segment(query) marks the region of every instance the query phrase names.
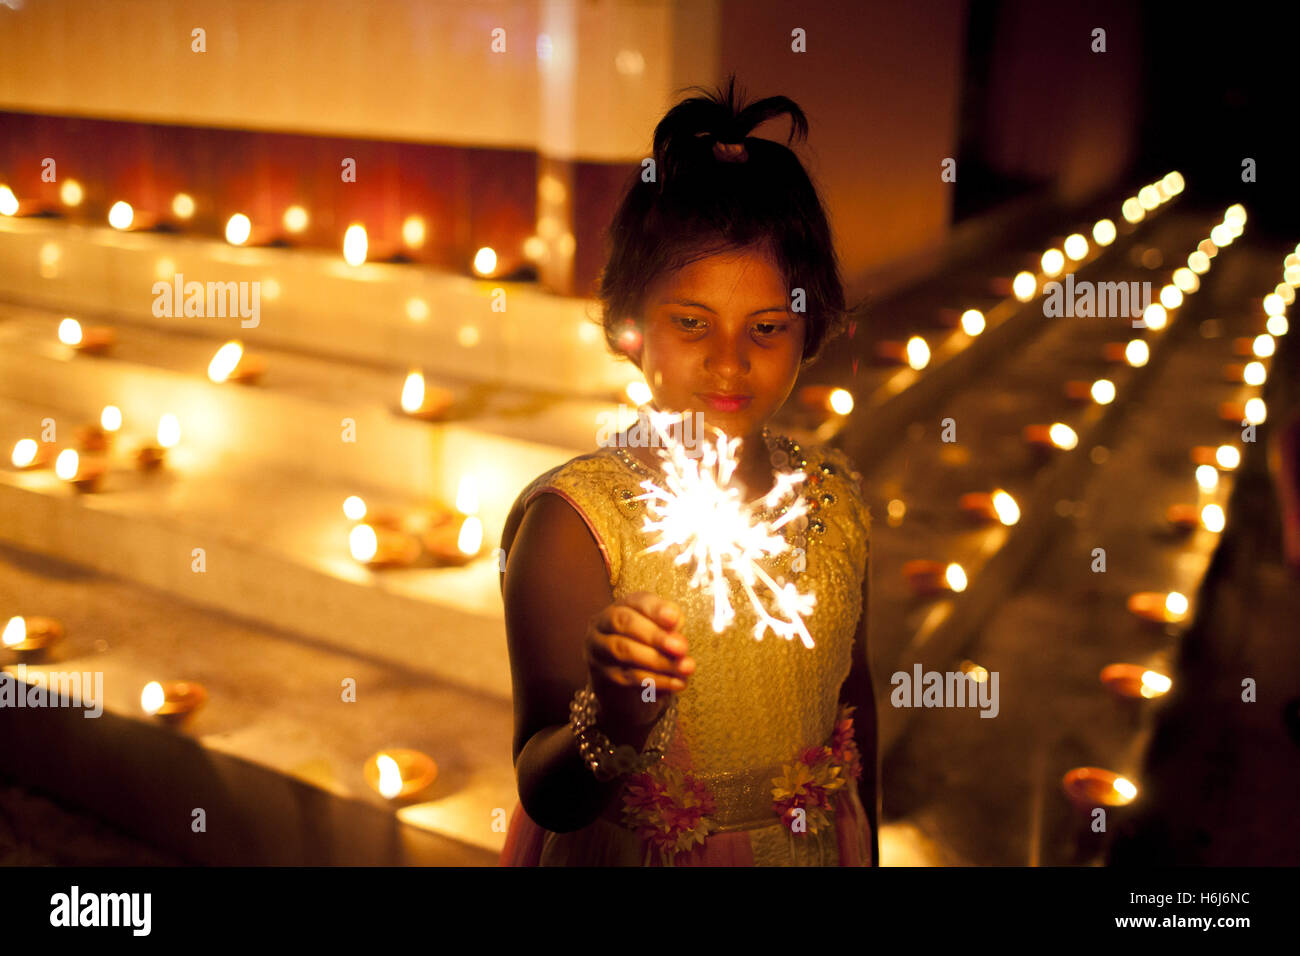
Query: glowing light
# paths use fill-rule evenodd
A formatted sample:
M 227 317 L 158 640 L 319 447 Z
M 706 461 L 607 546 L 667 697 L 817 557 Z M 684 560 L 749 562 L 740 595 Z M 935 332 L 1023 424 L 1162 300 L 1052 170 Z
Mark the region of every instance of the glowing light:
M 1257 397 L 1247 400 L 1244 410 L 1245 414 L 1245 418 L 1248 423 L 1256 425 L 1261 424 L 1266 420 L 1266 404 L 1263 399 Z
M 1238 467 L 1240 463 L 1240 452 L 1234 447 L 1230 445 L 1221 445 L 1216 449 L 1215 458 L 1220 468 L 1227 470 L 1232 470 Z
M 366 524 L 358 524 L 350 532 L 349 539 L 350 553 L 355 560 L 363 563 L 368 562 L 374 557 L 378 550 L 378 539 L 376 533 L 372 527 Z
M 1182 293 L 1191 294 L 1199 290 L 1199 281 L 1195 272 L 1191 269 L 1187 267 L 1182 267 L 1174 271 L 1172 278 L 1172 282 Z
M 79 321 L 69 317 L 63 319 L 60 324 L 58 330 L 58 336 L 60 341 L 67 345 L 74 346 L 80 343 L 82 339 L 82 331 Z
M 171 413 L 167 413 L 161 416 L 156 436 L 159 447 L 170 448 L 178 444 L 181 434 L 179 422 L 176 415 Z
M 851 413 L 854 406 L 854 400 L 852 394 L 846 390 L 841 388 L 837 388 L 832 390 L 829 396 L 829 402 L 832 409 L 835 413 L 843 416 Z
M 1013 281 L 1013 293 L 1019 301 L 1026 302 L 1034 297 L 1037 286 L 1035 276 L 1029 272 L 1023 271 L 1016 275 Z
M 60 198 L 63 203 L 70 207 L 75 207 L 81 204 L 84 197 L 84 192 L 79 182 L 74 179 L 69 179 L 64 182 L 60 188 Z
M 376 764 L 379 774 L 378 790 L 383 797 L 391 799 L 400 794 L 403 784 L 400 769 L 396 761 L 386 754 L 382 754 L 377 757 Z
M 1089 249 L 1087 240 L 1082 234 L 1077 233 L 1069 235 L 1063 245 L 1065 255 L 1070 259 L 1074 261 L 1078 261 L 1086 257 Z
M 108 222 L 114 229 L 125 230 L 131 226 L 134 216 L 132 206 L 124 201 L 117 201 L 110 209 L 108 216 Z
M 405 381 L 401 397 L 401 408 L 408 413 L 413 413 L 419 410 L 424 403 L 425 391 L 425 382 L 422 372 L 413 369 L 408 375 Z
M 1225 223 L 1235 223 L 1244 227 L 1247 217 L 1245 208 L 1240 204 L 1234 204 L 1225 211 L 1224 220 Z
M 1198 243 L 1197 251 L 1202 252 L 1208 259 L 1212 259 L 1217 255 L 1218 249 L 1212 240 L 1207 238 Z
M 1164 307 L 1157 303 L 1153 303 L 1144 310 L 1143 319 L 1148 328 L 1155 330 L 1160 330 L 1166 327 L 1168 319 L 1167 313 Z
M 143 688 L 141 696 L 141 707 L 144 712 L 150 715 L 156 715 L 165 704 L 165 691 L 159 682 L 154 681 L 149 683 Z
M 365 517 L 367 510 L 364 500 L 358 496 L 353 495 L 346 498 L 343 504 L 343 510 L 345 515 L 349 520 L 358 521 Z
M 409 248 L 416 249 L 423 246 L 426 236 L 426 230 L 424 221 L 421 217 L 413 215 L 405 219 L 402 226 L 402 236 L 404 244 Z
M 1285 310 L 1285 305 L 1281 296 L 1274 292 L 1265 296 L 1263 300 L 1263 307 L 1266 314 L 1270 316 L 1274 316 L 1283 314 Z
M 1243 380 L 1246 384 L 1254 386 L 1262 385 L 1266 381 L 1267 375 L 1266 370 L 1262 362 L 1256 361 L 1252 361 L 1245 366 L 1243 373 Z
M 1020 510 L 1016 501 L 1009 493 L 998 489 L 992 496 L 992 504 L 1002 524 L 1008 526 L 1016 524 L 1020 517 Z
M 282 219 L 284 229 L 291 234 L 297 234 L 303 232 L 309 224 L 309 217 L 307 212 L 301 205 L 293 205 L 285 209 Z
M 1146 211 L 1150 211 L 1156 208 L 1161 203 L 1161 198 L 1157 189 L 1153 185 L 1148 185 L 1140 188 L 1137 199 L 1142 209 Z
M 172 204 L 172 211 L 179 219 L 188 219 L 192 217 L 195 211 L 195 203 L 192 197 L 184 193 L 178 193 L 173 197 Z
M 523 252 L 525 257 L 531 261 L 540 261 L 546 253 L 546 242 L 541 237 L 533 235 L 527 238 L 523 244 Z
M 24 643 L 27 639 L 25 619 L 21 616 L 14 616 L 9 619 L 3 632 L 0 642 L 7 646 L 12 646 Z
M 232 341 L 223 345 L 214 356 L 209 365 L 207 372 L 209 379 L 215 383 L 225 382 L 238 366 L 243 353 L 243 346 L 237 341 Z
M 1168 612 L 1176 617 L 1184 615 L 1187 611 L 1189 606 L 1187 598 L 1179 592 L 1174 591 L 1167 594 L 1165 602 L 1165 607 Z
M 908 341 L 906 345 L 907 360 L 910 367 L 917 370 L 924 368 L 928 364 L 930 357 L 930 351 L 924 339 L 918 336 L 913 336 Z
M 1170 171 L 1161 181 L 1166 192 L 1171 196 L 1175 196 L 1181 193 L 1185 186 L 1185 181 L 1183 176 L 1177 171 Z
M 491 275 L 497 268 L 497 256 L 494 250 L 489 247 L 481 247 L 475 254 L 473 261 L 473 267 L 474 271 L 483 276 Z
M 70 480 L 76 476 L 79 464 L 79 457 L 77 451 L 67 448 L 58 455 L 55 466 L 55 473 L 60 479 Z
M 1060 250 L 1053 248 L 1043 254 L 1040 261 L 1042 270 L 1045 275 L 1049 277 L 1054 277 L 1060 273 L 1064 266 L 1065 258 Z
M 1145 670 L 1141 677 L 1141 693 L 1144 698 L 1151 698 L 1166 693 L 1172 688 L 1172 682 L 1170 678 L 1152 670 Z
M 1231 244 L 1233 237 L 1230 229 L 1225 224 L 1219 224 L 1212 228 L 1210 235 L 1210 241 L 1218 248 L 1223 248 Z
M 949 563 L 945 570 L 945 580 L 950 590 L 957 592 L 961 592 L 965 590 L 968 583 L 966 574 L 961 566 L 956 563 Z
M 1135 785 L 1125 778 L 1121 776 L 1116 778 L 1113 784 L 1113 789 L 1129 802 L 1135 797 L 1138 791 Z
M 102 409 L 101 416 L 101 426 L 104 430 L 112 432 L 119 430 L 122 424 L 122 415 L 121 411 L 117 406 L 111 405 L 107 405 Z
M 1094 239 L 1100 246 L 1109 246 L 1115 239 L 1117 234 L 1115 225 L 1113 221 L 1107 218 L 1099 220 L 1094 226 L 1092 233 Z
M 463 523 L 458 536 L 457 546 L 460 551 L 467 555 L 476 555 L 482 546 L 483 536 L 483 526 L 479 517 L 471 515 Z
M 406 301 L 406 313 L 408 318 L 416 322 L 422 322 L 428 319 L 430 312 L 429 305 L 423 298 L 413 297 Z
M 1213 491 L 1217 488 L 1219 479 L 1217 470 L 1212 466 L 1205 464 L 1197 467 L 1195 474 L 1198 486 L 1204 491 Z
M 1099 379 L 1092 384 L 1091 393 L 1093 400 L 1100 404 L 1109 404 L 1114 401 L 1116 394 L 1116 389 L 1114 383 L 1107 379 Z
M 1213 532 L 1217 533 L 1222 531 L 1225 526 L 1225 516 L 1222 508 L 1217 504 L 1207 504 L 1201 511 L 1201 521 L 1204 527 Z
M 1167 285 L 1161 288 L 1159 299 L 1166 309 L 1175 309 L 1181 306 L 1183 302 L 1183 294 L 1175 285 Z
M 16 467 L 27 467 L 35 461 L 38 448 L 37 441 L 30 439 L 21 439 L 15 445 L 11 455 L 12 464 Z
M 19 204 L 13 192 L 8 186 L 0 185 L 0 214 L 7 216 L 13 216 L 18 212 Z
M 1281 336 L 1287 333 L 1289 326 L 1287 318 L 1283 315 L 1272 316 L 1267 320 L 1266 327 L 1268 333 L 1274 336 Z
M 1287 267 L 1284 271 L 1284 281 L 1292 288 L 1300 286 L 1300 266 Z
M 1143 208 L 1139 201 L 1136 197 L 1130 197 L 1124 201 L 1121 211 L 1124 219 L 1130 223 L 1136 223 L 1142 220 L 1145 215 Z
M 1210 265 L 1210 259 L 1205 253 L 1198 250 L 1190 254 L 1188 258 L 1188 268 L 1195 274 L 1200 275 L 1208 272 Z
M 986 325 L 985 317 L 981 311 L 976 309 L 970 309 L 963 312 L 960 320 L 962 329 L 967 335 L 974 336 L 978 335 L 985 329 Z
M 240 213 L 236 213 L 229 218 L 225 228 L 225 238 L 230 244 L 238 246 L 247 242 L 251 235 L 251 221 L 247 215 Z
M 626 388 L 626 393 L 630 401 L 638 407 L 647 403 L 651 400 L 653 396 L 652 391 L 645 381 L 633 381 L 628 384 Z
M 1077 434 L 1067 425 L 1058 422 L 1051 425 L 1048 432 L 1050 440 L 1060 449 L 1069 450 L 1075 448 L 1078 441 Z
M 459 344 L 464 347 L 469 348 L 475 346 L 480 340 L 480 334 L 478 328 L 473 325 L 464 325 L 459 328 L 457 332 L 457 339 Z
M 1134 367 L 1141 367 L 1147 364 L 1149 357 L 1149 348 L 1144 340 L 1134 339 L 1127 344 L 1125 351 L 1125 356 L 1128 363 Z
M 1273 355 L 1275 351 L 1276 345 L 1275 341 L 1271 335 L 1264 333 L 1255 337 L 1252 344 L 1252 350 L 1255 355 L 1260 358 L 1268 357 Z
M 366 261 L 368 246 L 367 234 L 364 226 L 357 224 L 351 224 L 346 230 L 343 243 L 343 255 L 346 262 L 352 266 L 359 266 Z
M 649 479 L 640 484 L 648 491 L 636 499 L 647 501 L 642 531 L 655 534 L 655 542 L 640 553 L 679 548 L 675 564 L 695 563 L 689 587 L 707 590 L 714 598 L 713 629 L 720 634 L 736 617 L 728 596 L 728 577 L 738 581 L 748 597 L 758 619 L 752 636 L 761 641 L 768 628 L 790 641 L 797 633 L 806 648 L 815 646 L 802 620 L 816 606 L 815 594 L 800 594 L 794 584 L 774 581 L 758 563 L 760 559 L 789 550 L 779 528 L 806 515 L 805 500 L 792 489 L 806 477 L 800 472 L 777 473 L 775 487 L 758 502 L 743 503 L 740 490 L 730 483 L 736 464 L 734 454 L 742 439 L 730 439 L 719 430 L 716 444 L 703 438 L 695 458 L 689 457 L 668 430 L 673 421 L 682 424 L 681 416 L 650 410 L 644 413 L 662 442 L 658 452 L 663 461 L 667 491 Z M 787 621 L 769 615 L 754 589 L 758 580 L 770 590 Z M 793 499 L 786 512 L 770 522 L 757 517 L 757 508 L 775 509 L 786 496 Z

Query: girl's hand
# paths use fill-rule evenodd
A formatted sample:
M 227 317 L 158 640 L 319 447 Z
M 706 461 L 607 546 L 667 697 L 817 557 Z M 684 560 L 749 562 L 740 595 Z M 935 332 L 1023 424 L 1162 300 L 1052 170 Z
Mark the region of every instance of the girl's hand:
M 600 722 L 615 739 L 644 730 L 658 720 L 673 693 L 684 690 L 689 676 L 695 670 L 695 662 L 686 656 L 687 644 L 683 635 L 675 630 L 681 619 L 681 609 L 675 604 L 647 591 L 639 591 L 617 600 L 590 619 L 585 642 L 585 654 L 593 688 L 601 709 Z M 643 701 L 643 680 L 653 680 L 655 701 Z

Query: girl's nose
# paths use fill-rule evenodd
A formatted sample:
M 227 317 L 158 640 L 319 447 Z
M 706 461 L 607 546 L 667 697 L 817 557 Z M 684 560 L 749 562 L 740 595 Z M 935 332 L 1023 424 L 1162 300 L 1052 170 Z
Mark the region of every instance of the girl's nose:
M 743 342 L 720 337 L 718 342 L 712 347 L 705 363 L 707 368 L 720 378 L 726 378 L 747 373 L 749 367 Z

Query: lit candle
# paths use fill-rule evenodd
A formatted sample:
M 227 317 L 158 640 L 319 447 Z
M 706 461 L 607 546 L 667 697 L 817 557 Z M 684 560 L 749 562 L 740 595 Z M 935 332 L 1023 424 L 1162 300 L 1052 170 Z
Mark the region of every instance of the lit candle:
M 147 714 L 174 723 L 182 723 L 203 705 L 207 698 L 207 692 L 201 684 L 193 681 L 153 681 L 145 686 L 141 695 L 141 708 Z
M 1137 788 L 1130 780 L 1114 772 L 1099 767 L 1077 767 L 1065 774 L 1062 783 L 1066 794 L 1078 808 L 1090 810 L 1099 805 L 1112 806 L 1123 806 L 1132 802 L 1137 796 Z
M 87 493 L 96 491 L 107 469 L 105 459 L 97 457 L 81 457 L 76 450 L 66 449 L 59 454 L 55 464 L 56 476 L 68 482 L 79 492 Z
M 0 646 L 23 657 L 35 657 L 43 655 L 46 650 L 63 638 L 64 630 L 60 622 L 52 618 L 39 616 L 14 616 L 9 619 L 0 639 Z
M 1077 444 L 1077 434 L 1068 426 L 1063 423 L 1057 422 L 1050 425 L 1032 424 L 1025 427 L 1022 432 L 1022 437 L 1027 444 L 1035 447 L 1068 450 L 1073 449 Z
M 53 444 L 40 442 L 27 438 L 17 441 L 11 454 L 11 463 L 20 470 L 34 470 L 47 466 L 53 454 Z
M 1206 465 L 1225 470 L 1234 470 L 1240 463 L 1240 453 L 1233 445 L 1221 445 L 1219 446 L 1194 446 L 1190 453 L 1192 461 L 1198 465 Z
M 880 358 L 889 362 L 907 365 L 918 370 L 925 367 L 929 363 L 930 355 L 930 350 L 925 340 L 918 336 L 913 336 L 905 342 L 887 340 L 876 343 L 875 354 Z
M 156 444 L 152 443 L 144 445 L 137 453 L 137 461 L 142 469 L 156 469 L 164 462 L 167 450 L 179 443 L 180 436 L 180 428 L 178 419 L 174 414 L 166 413 L 160 419 Z
M 963 568 L 959 564 L 917 559 L 906 562 L 903 567 L 902 572 L 914 594 L 918 596 L 928 596 L 946 591 L 959 592 L 966 590 L 967 578 Z
M 110 405 L 102 409 L 100 422 L 81 426 L 76 431 L 77 446 L 83 451 L 100 452 L 108 451 L 111 447 L 115 433 L 120 429 L 122 419 L 120 409 Z
M 424 546 L 442 564 L 463 565 L 477 557 L 481 551 L 483 539 L 483 530 L 481 521 L 477 516 L 479 504 L 475 479 L 470 475 L 464 475 L 459 482 L 454 512 L 448 511 L 434 517 L 424 535 Z
M 426 754 L 413 749 L 399 748 L 380 752 L 371 756 L 364 765 L 364 775 L 367 783 L 383 797 L 390 800 L 409 797 L 426 789 L 436 781 L 438 770 L 436 763 Z
M 974 492 L 963 495 L 960 500 L 960 508 L 968 514 L 985 521 L 998 522 L 1008 526 L 1013 525 L 1019 520 L 1020 512 L 1015 499 L 1005 491 L 998 489 L 992 492 Z
M 389 528 L 365 523 L 360 523 L 351 530 L 349 538 L 350 551 L 354 559 L 369 567 L 409 567 L 419 559 L 421 549 L 419 540 L 407 533 Z
M 1139 592 L 1130 596 L 1127 603 L 1129 611 L 1139 618 L 1164 625 L 1184 621 L 1189 605 L 1186 597 L 1179 592 Z
M 830 386 L 803 386 L 798 395 L 800 404 L 805 408 L 823 415 L 847 415 L 852 411 L 854 404 L 852 395 L 846 389 Z
M 232 382 L 253 384 L 260 378 L 265 369 L 265 360 L 259 356 L 245 353 L 241 342 L 233 340 L 220 347 L 208 366 L 208 378 L 215 383 Z
M 104 326 L 94 326 L 85 328 L 75 319 L 68 317 L 61 321 L 58 331 L 59 340 L 79 352 L 97 355 L 105 354 L 115 343 L 115 333 L 112 328 Z
M 449 390 L 436 386 L 431 388 L 426 385 L 423 374 L 417 370 L 412 370 L 408 375 L 402 391 L 401 402 L 402 410 L 408 415 L 427 420 L 439 420 L 453 403 L 454 397 Z
M 1100 676 L 1102 683 L 1115 693 L 1124 697 L 1136 699 L 1150 699 L 1161 696 L 1170 690 L 1172 682 L 1167 676 L 1143 666 L 1129 663 L 1114 663 L 1102 669 Z

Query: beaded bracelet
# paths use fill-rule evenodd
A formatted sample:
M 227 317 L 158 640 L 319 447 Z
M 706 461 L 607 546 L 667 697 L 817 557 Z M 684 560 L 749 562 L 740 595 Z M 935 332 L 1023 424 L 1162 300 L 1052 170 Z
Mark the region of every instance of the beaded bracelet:
M 590 682 L 584 688 L 576 692 L 570 706 L 570 727 L 578 742 L 579 750 L 584 762 L 593 772 L 599 781 L 608 782 L 624 774 L 645 771 L 664 756 L 675 726 L 677 699 L 674 695 L 646 742 L 646 747 L 640 754 L 630 745 L 614 745 L 608 737 L 594 726 L 599 712 L 599 703 Z

